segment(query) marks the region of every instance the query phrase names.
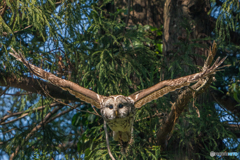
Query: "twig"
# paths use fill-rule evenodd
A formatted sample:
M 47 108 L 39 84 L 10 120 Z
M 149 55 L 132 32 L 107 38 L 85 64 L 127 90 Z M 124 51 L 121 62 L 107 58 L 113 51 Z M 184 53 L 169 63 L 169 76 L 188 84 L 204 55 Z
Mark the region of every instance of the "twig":
M 14 122 L 28 115 L 30 113 L 26 113 L 17 118 L 9 121 L 8 122 L 4 122 L 0 123 L 0 125 L 3 125 Z
M 27 111 L 24 111 L 20 112 L 12 113 L 8 115 L 5 115 L 2 119 L 1 117 L 0 122 L 3 122 L 7 119 L 14 116 L 18 116 L 18 115 L 24 114 L 24 116 L 23 115 L 20 117 L 23 118 L 23 117 L 27 116 L 27 115 L 30 111 L 31 110 Z M 38 111 L 43 109 L 47 106 L 41 106 L 35 109 L 32 109 L 32 111 Z M 2 125 L 16 121 L 18 119 L 13 119 L 15 120 L 11 120 L 11 122 L 9 121 L 5 123 L 0 123 L 0 125 Z M 54 107 L 60 103 L 53 103 L 49 106 L 52 107 Z M 19 117 L 18 118 L 19 120 Z
M 0 11 L 0 16 L 2 16 L 2 18 L 6 10 L 7 6 L 6 2 L 4 2 L 2 6 L 4 6 Z
M 5 93 L 9 88 L 9 86 L 5 87 L 7 88 L 0 94 L 1 97 L 4 93 L 5 95 Z
M 132 46 L 133 51 L 134 49 L 134 47 L 132 42 L 130 38 L 129 40 Z
M 20 96 L 32 94 L 31 92 L 27 93 L 22 93 L 10 94 L 3 94 L 5 95 L 18 96 Z
M 136 120 L 135 122 L 137 122 L 150 118 L 158 117 L 162 116 L 166 116 L 165 115 L 164 113 L 157 113 L 151 116 L 148 116 L 141 119 Z
M 34 25 L 30 25 L 21 30 L 17 31 L 12 32 L 14 33 L 14 34 L 20 31 L 22 31 L 33 26 Z M 7 36 L 9 34 L 7 32 L 3 32 L 2 34 L 3 36 Z
M 108 153 L 112 160 L 116 160 L 115 159 L 112 154 L 110 148 L 109 143 L 109 139 L 107 129 L 106 121 L 104 119 L 104 129 L 106 138 L 107 148 L 108 149 Z
M 52 110 L 52 112 L 49 112 L 43 120 L 43 121 L 40 122 L 37 126 L 33 128 L 31 132 L 27 135 L 23 141 L 26 142 L 33 134 L 34 133 L 40 128 L 41 128 L 42 124 L 46 122 L 50 117 L 63 107 L 64 106 L 60 106 Z M 10 160 L 13 160 L 14 158 L 18 153 L 21 145 L 18 145 L 15 150 L 16 151 L 12 153 L 10 157 Z
M 126 20 L 125 24 L 126 22 L 126 25 L 123 32 L 123 37 L 125 35 L 127 26 L 128 24 L 130 13 L 130 0 L 128 0 L 128 11 Z
M 45 123 L 48 123 L 61 116 L 62 115 L 63 115 L 74 109 L 80 105 L 78 103 L 75 107 L 71 108 L 70 108 L 67 110 L 60 113 L 53 117 L 49 120 Z
M 102 116 L 100 115 L 99 114 L 93 106 L 94 105 L 91 105 L 93 109 L 97 115 Z

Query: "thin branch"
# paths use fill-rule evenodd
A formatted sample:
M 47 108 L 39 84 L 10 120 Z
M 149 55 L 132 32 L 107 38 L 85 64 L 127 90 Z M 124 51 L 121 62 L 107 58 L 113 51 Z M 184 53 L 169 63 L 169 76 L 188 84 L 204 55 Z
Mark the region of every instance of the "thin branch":
M 7 6 L 6 2 L 4 1 L 2 6 L 4 6 L 0 11 L 0 16 L 2 16 L 2 18 L 6 10 Z
M 129 41 L 130 41 L 133 51 L 134 49 L 134 47 L 132 42 L 130 38 Z
M 108 153 L 112 160 L 116 160 L 115 159 L 112 154 L 110 148 L 109 143 L 109 139 L 107 129 L 106 121 L 104 119 L 104 129 L 106 138 L 107 148 L 108 149 Z
M 34 25 L 30 25 L 26 27 L 25 28 L 18 31 L 14 31 L 13 33 L 15 34 L 16 33 L 24 30 L 29 28 L 33 26 Z M 5 32 L 2 33 L 3 36 L 7 36 L 9 33 Z
M 30 113 L 27 113 L 23 114 L 19 117 L 15 119 L 11 120 L 7 122 L 4 122 L 0 123 L 0 125 L 4 125 L 15 122 L 16 121 L 28 115 Z
M 3 135 L 7 133 L 13 131 L 11 130 L 15 130 L 19 128 L 13 128 L 9 130 L 1 133 L 3 134 Z
M 51 122 L 57 118 L 71 111 L 75 108 L 79 106 L 81 104 L 78 104 L 73 107 L 74 108 L 69 108 L 69 109 L 58 114 L 53 117 L 49 120 L 44 122 L 44 124 L 47 124 Z M 4 134 L 13 130 L 14 130 L 19 128 L 13 128 L 3 133 Z M 28 127 L 30 126 L 26 126 L 24 127 Z
M 126 23 L 125 21 L 126 25 L 125 28 L 123 32 L 123 37 L 125 35 L 127 26 L 128 24 L 130 13 L 130 2 L 132 1 L 128 0 L 128 11 L 126 19 Z
M 58 107 L 57 107 L 47 114 L 43 120 L 43 121 L 40 122 L 37 126 L 33 128 L 31 132 L 25 137 L 23 141 L 24 143 L 29 140 L 30 137 L 44 124 L 42 123 L 46 123 L 46 122 L 49 118 L 63 107 L 64 106 L 60 106 Z M 10 160 L 13 160 L 16 155 L 18 154 L 20 147 L 20 145 L 18 145 L 15 150 L 16 151 L 12 153 L 10 157 Z
M 9 88 L 9 86 L 7 86 L 7 88 L 0 94 L 0 98 L 4 93 L 5 95 L 5 93 Z
M 55 3 L 57 6 L 63 3 L 62 0 L 60 0 L 60 1 Z
M 166 115 L 167 114 L 161 113 L 155 113 L 154 115 L 145 117 L 141 119 L 136 120 L 135 122 L 138 122 L 149 118 L 162 117 Z
M 29 92 L 27 93 L 22 93 L 10 94 L 3 94 L 5 95 L 18 96 L 29 95 L 33 93 Z
M 99 114 L 93 106 L 94 105 L 91 105 L 93 109 L 97 115 L 102 116 L 100 115 Z
M 75 107 L 70 108 L 67 110 L 60 113 L 53 117 L 49 120 L 46 122 L 46 124 L 51 122 L 57 118 L 73 110 L 74 109 L 75 109 L 80 106 L 80 104 L 76 104 L 78 105 L 75 105 Z
M 32 127 L 32 125 L 36 125 L 36 123 L 34 123 L 31 125 L 29 125 L 21 127 L 20 128 L 16 127 L 4 132 L 1 133 L 4 134 L 5 134 L 12 131 L 17 129 L 22 131 L 24 127 L 25 128 L 29 127 L 27 128 Z
M 30 111 L 34 111 L 33 112 L 42 110 L 43 109 L 47 106 L 45 105 L 46 106 L 41 106 L 37 108 L 27 111 L 18 112 L 9 114 L 10 115 L 5 115 L 4 117 L 0 119 L 0 125 L 2 125 L 13 122 L 21 118 L 17 117 L 19 118 L 16 119 L 9 121 L 5 123 L 4 122 L 5 120 L 11 117 L 21 115 L 20 117 L 22 118 L 28 115 Z M 51 106 L 49 107 L 56 107 L 54 106 L 61 104 L 59 103 L 53 103 L 49 105 Z

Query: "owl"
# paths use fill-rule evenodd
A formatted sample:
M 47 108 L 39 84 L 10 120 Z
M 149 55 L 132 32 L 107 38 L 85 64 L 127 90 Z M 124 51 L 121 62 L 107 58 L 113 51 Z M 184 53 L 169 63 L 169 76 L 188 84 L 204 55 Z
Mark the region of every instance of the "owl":
M 114 96 L 105 97 L 103 98 L 101 104 L 100 102 L 101 110 L 101 114 L 103 118 L 107 123 L 110 128 L 113 132 L 113 139 L 116 141 L 121 141 L 124 143 L 128 143 L 130 140 L 133 127 L 135 111 L 134 102 L 130 97 L 126 97 L 122 95 L 112 95 Z
M 186 76 L 175 79 L 167 80 L 162 81 L 151 87 L 134 93 L 128 96 L 118 95 L 114 95 L 108 96 L 100 95 L 91 90 L 84 88 L 73 82 L 60 78 L 56 76 L 51 73 L 47 72 L 40 68 L 35 66 L 27 61 L 19 51 L 19 53 L 12 49 L 13 53 L 11 52 L 9 53 L 13 56 L 19 61 L 23 63 L 33 74 L 39 77 L 48 81 L 64 90 L 69 92 L 73 95 L 81 100 L 94 106 L 99 109 L 104 120 L 108 125 L 113 132 L 113 140 L 121 142 L 126 145 L 130 141 L 132 133 L 134 121 L 135 110 L 150 102 L 163 96 L 168 93 L 176 90 L 181 88 L 185 86 L 189 86 L 190 84 L 208 76 L 215 73 L 217 68 L 223 63 L 226 58 L 225 56 L 221 61 L 219 57 L 211 67 L 205 66 L 201 72 Z M 209 54 L 208 58 L 213 59 L 213 55 Z

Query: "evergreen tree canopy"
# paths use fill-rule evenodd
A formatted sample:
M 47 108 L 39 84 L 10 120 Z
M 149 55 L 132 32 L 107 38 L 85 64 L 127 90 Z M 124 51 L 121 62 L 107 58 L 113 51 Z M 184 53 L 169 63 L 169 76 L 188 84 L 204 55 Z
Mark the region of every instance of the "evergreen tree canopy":
M 61 78 L 69 80 L 105 96 L 118 94 L 127 95 L 152 86 L 162 80 L 171 79 L 199 72 L 203 65 L 210 47 L 215 40 L 217 44 L 217 57 L 228 57 L 224 64 L 231 66 L 216 73 L 214 82 L 199 96 L 194 96 L 194 90 L 180 116 L 175 118 L 175 122 L 169 131 L 161 130 L 168 120 L 176 102 L 184 98 L 184 91 L 189 90 L 187 87 L 167 95 L 146 105 L 137 111 L 134 126 L 134 141 L 130 146 L 127 155 L 120 154 L 120 146 L 118 142 L 113 141 L 111 130 L 109 129 L 111 151 L 116 159 L 211 159 L 210 152 L 240 152 L 239 144 L 240 132 L 239 128 L 240 106 L 239 68 L 240 34 L 239 25 L 240 13 L 239 0 L 212 1 L 192 0 L 185 0 L 177 2 L 170 0 L 155 1 L 143 3 L 139 0 L 133 1 L 120 1 L 102 0 L 98 1 L 72 0 L 0 0 L 0 140 L 0 157 L 10 159 L 109 159 L 103 126 L 103 120 L 96 108 L 86 103 L 46 81 L 35 76 L 21 63 L 17 61 L 9 54 L 10 48 L 21 51 L 29 62 Z M 177 15 L 176 11 L 182 6 L 183 20 L 174 22 L 165 15 Z M 157 22 L 155 19 L 158 15 L 165 19 Z M 161 141 L 159 137 L 164 132 L 166 138 Z M 186 16 L 184 7 L 188 8 Z M 163 6 L 172 6 L 167 9 Z M 169 41 L 165 40 L 169 35 Z M 200 26 L 201 22 L 206 25 Z

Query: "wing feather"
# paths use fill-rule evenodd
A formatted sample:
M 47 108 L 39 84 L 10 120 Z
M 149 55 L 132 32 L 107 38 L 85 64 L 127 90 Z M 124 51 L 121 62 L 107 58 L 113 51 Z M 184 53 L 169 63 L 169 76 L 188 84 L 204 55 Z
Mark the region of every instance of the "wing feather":
M 149 88 L 136 92 L 133 94 L 129 96 L 134 102 L 135 107 L 138 108 L 139 108 L 147 103 L 151 102 L 151 101 L 159 98 L 170 92 L 172 92 L 185 86 L 189 86 L 191 83 L 196 82 L 200 79 L 201 79 L 208 76 L 208 75 L 213 74 L 217 71 L 216 69 L 223 63 L 226 58 L 225 56 L 220 62 L 220 58 L 217 58 L 217 59 L 213 65 L 209 68 L 206 67 L 202 72 L 197 73 L 183 77 L 171 80 L 168 80 L 162 81 L 155 85 Z
M 42 69 L 38 67 L 33 65 L 26 60 L 21 53 L 17 53 L 14 49 L 12 49 L 14 53 L 9 52 L 11 55 L 15 57 L 18 61 L 22 62 L 25 66 L 29 68 L 30 72 L 31 72 L 35 75 L 50 82 L 51 83 L 70 93 L 81 100 L 91 104 L 97 107 L 98 108 L 100 108 L 100 100 L 105 96 L 99 95 L 93 91 L 90 90 L 80 86 L 79 85 L 75 83 L 58 77 L 49 72 L 45 71 Z

